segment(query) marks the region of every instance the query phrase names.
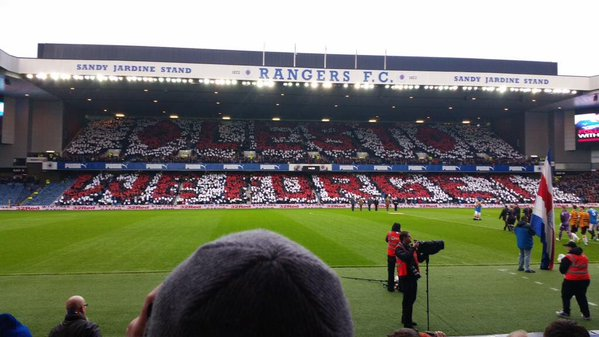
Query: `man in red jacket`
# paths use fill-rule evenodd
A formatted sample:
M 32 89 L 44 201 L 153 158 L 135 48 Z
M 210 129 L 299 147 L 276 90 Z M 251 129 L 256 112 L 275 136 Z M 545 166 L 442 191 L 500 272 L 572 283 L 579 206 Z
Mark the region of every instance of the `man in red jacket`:
M 562 284 L 561 293 L 563 305 L 563 310 L 556 313 L 560 318 L 570 318 L 570 300 L 574 295 L 578 303 L 584 320 L 591 320 L 588 301 L 586 295 L 587 289 L 590 283 L 590 275 L 588 271 L 588 267 L 589 259 L 583 252 L 581 248 L 577 246 L 575 242 L 571 241 L 564 245 L 568 250 L 568 254 L 561 259 L 560 266 L 560 273 L 564 274 L 564 280 Z

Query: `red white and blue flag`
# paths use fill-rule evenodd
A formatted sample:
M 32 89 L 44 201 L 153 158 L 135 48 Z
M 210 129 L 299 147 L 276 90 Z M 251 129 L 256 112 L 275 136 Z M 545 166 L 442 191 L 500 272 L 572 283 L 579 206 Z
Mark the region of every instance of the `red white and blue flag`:
M 531 224 L 532 227 L 540 238 L 543 245 L 543 249 L 540 268 L 546 270 L 552 270 L 554 266 L 555 244 L 555 230 L 553 200 L 552 171 L 550 164 L 550 156 L 549 153 L 542 167 L 541 174 L 541 179 L 535 201 L 532 215 Z

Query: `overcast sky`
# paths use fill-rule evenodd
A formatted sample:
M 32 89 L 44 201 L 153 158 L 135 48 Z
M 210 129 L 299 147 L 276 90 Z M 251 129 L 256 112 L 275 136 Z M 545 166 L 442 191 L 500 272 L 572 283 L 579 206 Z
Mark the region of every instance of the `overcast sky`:
M 344 0 L 226 0 L 210 1 L 178 0 L 161 1 L 93 0 L 0 0 L 4 33 L 0 43 L 0 49 L 17 57 L 37 57 L 37 43 L 101 44 L 224 49 L 281 51 L 317 52 L 354 54 L 385 55 L 413 56 L 477 58 L 558 62 L 558 75 L 599 76 L 599 0 L 392 0 Z

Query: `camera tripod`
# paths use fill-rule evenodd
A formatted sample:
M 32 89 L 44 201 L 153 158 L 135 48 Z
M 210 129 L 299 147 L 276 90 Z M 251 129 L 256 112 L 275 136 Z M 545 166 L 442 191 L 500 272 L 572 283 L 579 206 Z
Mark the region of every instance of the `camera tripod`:
M 427 326 L 427 330 L 430 330 L 430 312 L 429 291 L 429 256 L 426 256 L 425 262 L 426 262 L 425 272 L 426 276 L 426 306 Z
M 427 329 L 425 330 L 430 330 L 430 308 L 429 285 L 429 261 L 430 255 L 427 255 L 425 259 L 426 264 L 425 268 L 426 282 L 426 307 L 427 325 L 426 323 Z M 345 276 L 341 276 L 341 278 L 348 279 L 364 281 L 377 283 L 381 284 L 385 289 L 387 286 L 387 281 L 383 280 L 366 278 L 353 277 Z

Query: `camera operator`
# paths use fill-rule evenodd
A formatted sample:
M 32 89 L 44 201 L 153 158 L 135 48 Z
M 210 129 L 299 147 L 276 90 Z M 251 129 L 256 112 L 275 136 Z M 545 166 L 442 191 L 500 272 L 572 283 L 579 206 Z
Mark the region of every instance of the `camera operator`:
M 412 318 L 413 306 L 417 297 L 417 280 L 421 277 L 419 269 L 419 263 L 425 260 L 426 256 L 418 250 L 420 243 L 416 242 L 412 245 L 412 238 L 410 233 L 403 230 L 400 234 L 400 242 L 397 246 L 396 251 L 398 273 L 400 286 L 403 291 L 402 312 L 402 324 L 407 328 L 414 328 L 416 324 Z

